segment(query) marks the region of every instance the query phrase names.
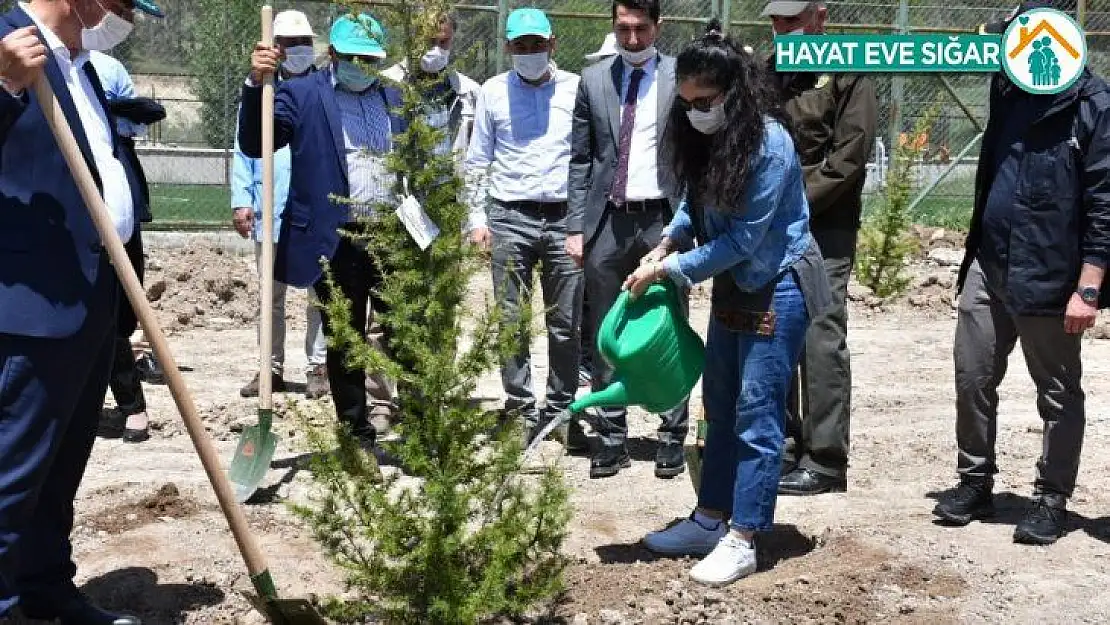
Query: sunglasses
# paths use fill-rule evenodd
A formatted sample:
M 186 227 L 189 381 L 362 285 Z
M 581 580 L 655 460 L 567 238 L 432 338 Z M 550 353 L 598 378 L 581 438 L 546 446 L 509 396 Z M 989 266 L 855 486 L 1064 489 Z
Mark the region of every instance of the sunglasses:
M 721 93 L 714 94 L 716 95 L 700 97 L 690 101 L 686 100 L 680 95 L 676 95 L 675 104 L 683 111 L 688 111 L 692 109 L 702 112 L 709 112 L 715 101 L 720 97 Z

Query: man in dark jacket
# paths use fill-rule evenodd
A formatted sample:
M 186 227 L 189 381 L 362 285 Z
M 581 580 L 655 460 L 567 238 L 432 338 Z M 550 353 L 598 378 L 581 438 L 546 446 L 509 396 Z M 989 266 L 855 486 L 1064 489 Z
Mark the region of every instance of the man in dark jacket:
M 997 472 L 995 449 L 998 398 L 997 389 L 1005 375 L 1008 358 L 1019 337 L 1027 366 L 1038 392 L 1037 407 L 1044 424 L 1043 448 L 1034 485 L 1035 503 L 1014 530 L 1015 543 L 1051 544 L 1066 531 L 1066 502 L 1076 483 L 1085 422 L 1080 356 L 1082 332 L 1093 325 L 1099 307 L 1106 305 L 1103 282 L 1110 246 L 1110 87 L 1086 68 L 1071 87 L 1055 96 L 1026 94 L 1000 72 L 993 80 L 990 96 L 990 117 L 983 140 L 977 175 L 974 212 L 958 283 L 960 293 L 954 353 L 957 398 L 958 486 L 939 502 L 933 514 L 948 522 L 963 525 L 992 513 L 993 474 Z M 1006 22 L 987 31 L 1002 32 Z M 1037 3 L 1024 3 L 1021 12 Z
M 873 81 L 860 75 L 774 72 L 774 57 L 768 61 L 782 94 L 793 127 L 795 142 L 804 171 L 811 216 L 811 229 L 823 255 L 834 304 L 813 320 L 807 333 L 804 357 L 801 364 L 801 392 L 794 393 L 786 432 L 792 443 L 785 455 L 779 493 L 787 495 L 812 495 L 845 490 L 849 448 L 851 379 L 849 351 L 846 340 L 848 319 L 847 289 L 854 260 L 867 164 L 875 141 L 878 103 Z M 823 1 L 774 1 L 767 4 L 762 14 L 770 18 L 776 35 L 823 34 L 827 11 Z

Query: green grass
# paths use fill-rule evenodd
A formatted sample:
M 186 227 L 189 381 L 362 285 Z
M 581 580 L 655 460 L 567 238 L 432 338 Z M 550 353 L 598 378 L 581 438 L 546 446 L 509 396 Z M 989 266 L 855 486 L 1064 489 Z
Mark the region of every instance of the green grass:
M 211 185 L 182 185 L 152 184 L 150 188 L 153 222 L 146 229 L 189 228 L 229 228 L 231 223 L 230 195 L 227 187 Z
M 972 209 L 972 197 L 968 195 L 962 195 L 932 194 L 923 199 L 914 209 L 911 215 L 911 221 L 916 224 L 929 227 L 959 230 L 966 230 L 970 224 Z M 879 195 L 865 196 L 864 209 L 865 220 L 882 199 Z

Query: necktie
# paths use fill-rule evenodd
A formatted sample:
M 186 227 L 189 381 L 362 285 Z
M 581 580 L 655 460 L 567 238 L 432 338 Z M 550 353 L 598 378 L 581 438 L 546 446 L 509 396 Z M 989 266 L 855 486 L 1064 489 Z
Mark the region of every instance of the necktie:
M 635 121 L 636 105 L 640 82 L 644 75 L 644 71 L 640 68 L 635 68 L 632 72 L 629 86 L 626 93 L 623 105 L 622 112 L 618 146 L 618 161 L 613 183 L 610 192 L 610 200 L 617 205 L 625 203 L 631 142 Z

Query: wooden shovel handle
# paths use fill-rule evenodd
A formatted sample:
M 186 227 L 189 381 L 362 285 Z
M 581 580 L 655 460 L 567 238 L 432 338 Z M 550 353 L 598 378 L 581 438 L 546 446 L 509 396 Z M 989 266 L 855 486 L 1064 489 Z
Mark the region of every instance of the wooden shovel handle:
M 261 145 L 263 171 L 262 176 L 262 228 L 260 280 L 260 339 L 259 408 L 264 411 L 272 409 L 272 378 L 271 373 L 273 298 L 273 281 L 274 247 L 273 238 L 274 198 L 274 77 L 271 73 L 264 79 L 262 96 Z M 272 6 L 266 5 L 261 8 L 262 44 L 273 46 L 273 31 Z
M 148 340 L 168 379 L 168 385 L 195 448 L 251 575 L 266 571 L 265 561 L 252 536 L 246 519 L 221 466 L 219 457 L 207 433 L 161 328 L 117 232 L 87 163 L 77 144 L 70 126 L 45 75 L 34 83 L 34 91 L 47 121 L 63 155 L 118 276 Z

